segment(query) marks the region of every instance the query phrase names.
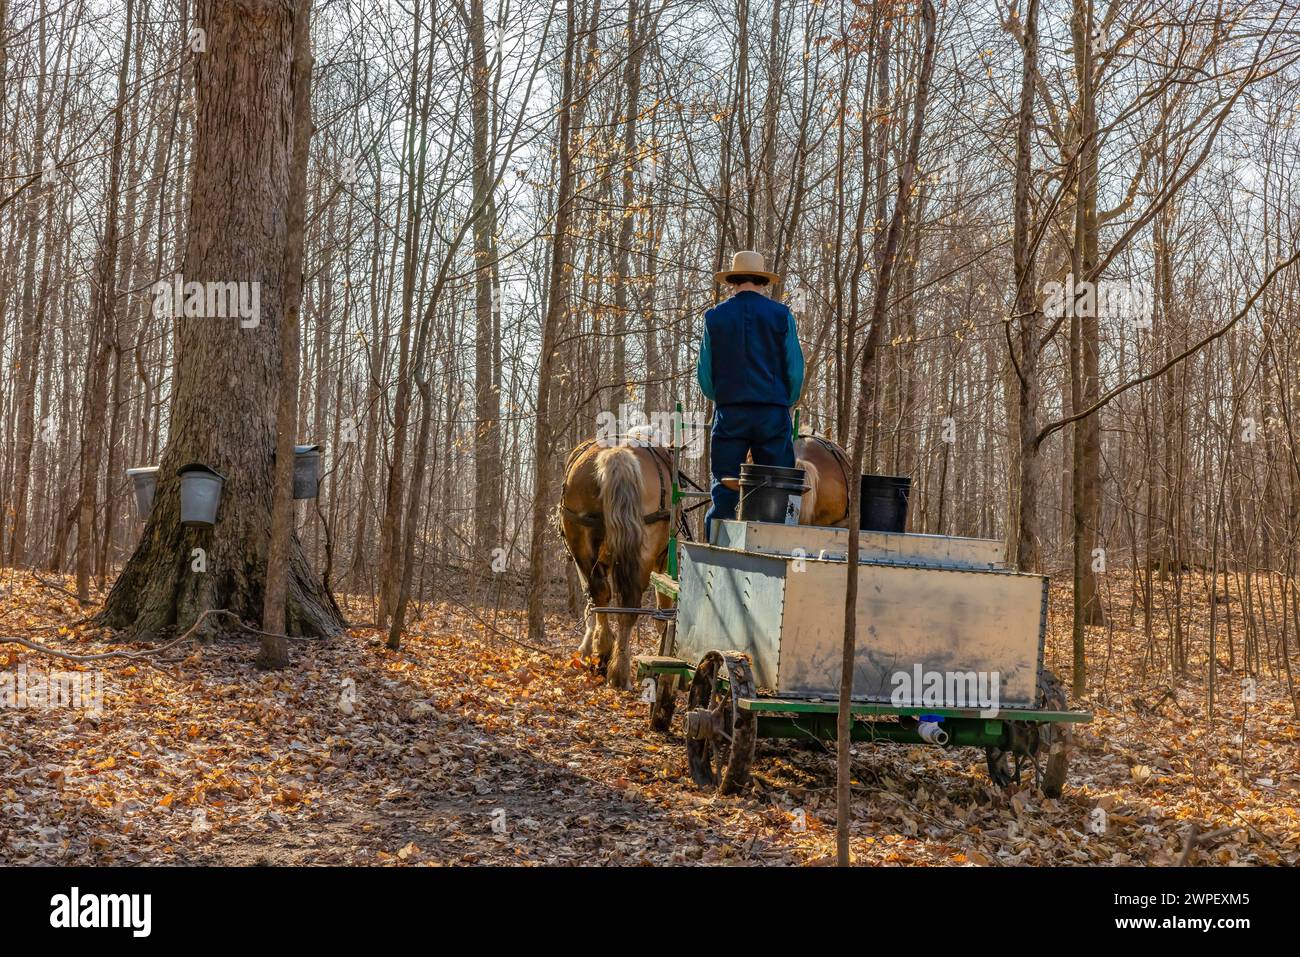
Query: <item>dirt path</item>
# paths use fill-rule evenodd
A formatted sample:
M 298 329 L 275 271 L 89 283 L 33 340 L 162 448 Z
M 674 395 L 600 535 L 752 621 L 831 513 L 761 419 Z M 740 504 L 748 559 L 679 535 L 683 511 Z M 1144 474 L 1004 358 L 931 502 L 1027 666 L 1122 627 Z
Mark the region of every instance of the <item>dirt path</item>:
M 425 616 L 401 653 L 388 652 L 374 630 L 356 629 L 336 642 L 295 645 L 291 669 L 271 676 L 253 669 L 253 647 L 226 643 L 195 649 L 167 669 L 116 665 L 104 670 L 104 708 L 98 719 L 67 710 L 0 709 L 0 861 L 7 863 L 384 864 L 557 864 L 816 863 L 833 851 L 833 758 L 813 748 L 761 741 L 751 792 L 722 799 L 691 784 L 680 737 L 653 734 L 636 695 L 611 691 L 568 657 L 573 623 L 555 618 L 553 631 L 567 642 L 548 655 L 502 640 L 447 605 Z M 1105 689 L 1086 702 L 1099 719 L 1079 732 L 1069 787 L 1060 801 L 991 787 L 978 750 L 863 744 L 855 748 L 854 854 L 866 864 L 1172 863 L 1180 857 L 1189 824 L 1206 831 L 1239 826 L 1200 852 L 1200 860 L 1280 863 L 1300 860 L 1300 782 L 1295 729 L 1282 685 L 1263 677 L 1246 725 L 1244 765 L 1236 679 L 1221 677 L 1221 716 L 1212 727 L 1203 718 L 1201 688 L 1120 670 L 1114 662 L 1141 659 L 1120 632 Z M 6 634 L 75 618 L 64 599 L 33 588 L 11 588 L 3 609 Z M 0 661 L 34 670 L 67 667 L 10 645 Z M 33 633 L 33 638 L 81 653 L 108 647 L 97 640 Z M 1065 635 L 1052 631 L 1051 651 L 1065 652 Z M 1171 690 L 1155 713 L 1143 707 Z

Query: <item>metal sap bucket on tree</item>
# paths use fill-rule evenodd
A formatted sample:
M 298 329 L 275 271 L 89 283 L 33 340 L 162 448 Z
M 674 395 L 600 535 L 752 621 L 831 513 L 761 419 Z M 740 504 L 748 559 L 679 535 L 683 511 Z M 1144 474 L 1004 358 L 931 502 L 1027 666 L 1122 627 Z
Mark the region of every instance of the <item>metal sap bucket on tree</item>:
M 318 496 L 320 475 L 319 473 L 320 445 L 296 445 L 293 478 L 293 499 L 313 499 Z
M 138 517 L 143 520 L 149 516 L 157 487 L 160 468 L 155 466 L 126 469 L 126 474 L 131 479 L 137 507 Z
M 225 477 L 210 467 L 200 463 L 190 463 L 180 468 L 177 473 L 180 479 L 180 516 L 182 525 L 193 527 L 212 527 L 215 523 Z

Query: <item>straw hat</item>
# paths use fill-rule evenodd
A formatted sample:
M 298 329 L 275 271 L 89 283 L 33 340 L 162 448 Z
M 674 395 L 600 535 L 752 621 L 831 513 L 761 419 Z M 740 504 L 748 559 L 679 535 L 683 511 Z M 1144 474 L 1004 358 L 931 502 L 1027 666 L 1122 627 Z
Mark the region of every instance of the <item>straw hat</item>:
M 730 277 L 734 275 L 752 275 L 766 277 L 770 283 L 776 284 L 781 281 L 780 277 L 774 273 L 766 270 L 763 255 L 753 251 L 741 251 L 734 253 L 731 268 L 714 274 L 715 283 L 722 284 L 728 282 Z

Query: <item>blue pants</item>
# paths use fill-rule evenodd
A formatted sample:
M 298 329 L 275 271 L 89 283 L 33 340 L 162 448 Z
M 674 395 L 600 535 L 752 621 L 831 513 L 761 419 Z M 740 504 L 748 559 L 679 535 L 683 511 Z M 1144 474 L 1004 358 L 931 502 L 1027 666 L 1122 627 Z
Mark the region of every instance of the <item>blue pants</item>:
M 754 464 L 793 467 L 795 463 L 790 413 L 788 407 L 765 404 L 734 404 L 716 406 L 711 436 L 712 505 L 705 518 L 706 539 L 712 541 L 712 521 L 735 518 L 740 493 L 721 485 L 722 477 L 738 477 L 741 464 L 750 452 Z

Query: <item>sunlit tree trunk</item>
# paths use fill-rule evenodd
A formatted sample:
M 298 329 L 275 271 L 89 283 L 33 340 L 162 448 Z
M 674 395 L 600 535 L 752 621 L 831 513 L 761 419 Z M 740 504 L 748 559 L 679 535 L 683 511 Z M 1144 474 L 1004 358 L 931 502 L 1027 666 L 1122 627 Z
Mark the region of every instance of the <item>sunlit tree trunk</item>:
M 152 511 L 137 549 L 116 582 L 101 616 L 104 623 L 149 639 L 190 624 L 206 609 L 226 609 L 247 622 L 262 621 L 271 526 L 281 354 L 294 104 L 292 79 L 294 4 L 288 0 L 202 0 L 195 22 L 206 31 L 208 52 L 197 60 L 195 138 L 187 239 L 182 271 L 185 282 L 258 283 L 256 325 L 245 326 L 240 317 L 177 317 L 177 347 L 170 429 Z M 288 555 L 286 614 L 288 633 L 297 635 L 335 634 L 344 624 L 334 601 L 308 563 L 295 537 Z M 177 469 L 191 461 L 205 464 L 226 476 L 215 524 L 211 529 L 181 526 Z

